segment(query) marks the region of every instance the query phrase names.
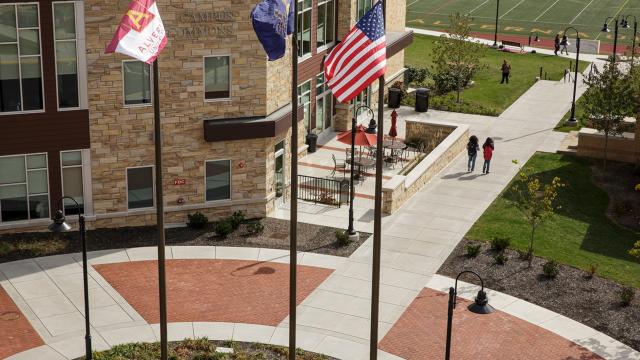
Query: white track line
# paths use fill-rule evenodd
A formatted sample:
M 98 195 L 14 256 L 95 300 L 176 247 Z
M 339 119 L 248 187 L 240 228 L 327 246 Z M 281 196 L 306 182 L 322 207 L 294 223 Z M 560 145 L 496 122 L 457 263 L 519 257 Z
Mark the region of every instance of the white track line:
M 554 3 L 545 10 L 537 17 L 533 20 L 535 21 L 539 21 L 537 20 L 539 19 L 545 14 L 554 6 L 561 0 L 556 0 Z
M 418 2 L 420 0 L 416 0 L 412 2 L 406 6 L 407 8 Z
M 498 18 L 501 19 L 508 14 L 513 10 L 522 4 L 525 0 L 521 0 L 520 2 L 506 12 L 501 16 Z
M 625 1 L 621 6 L 613 17 L 614 18 L 608 21 L 607 24 L 610 23 L 611 20 L 617 21 L 616 18 L 629 1 L 630 0 L 625 0 Z M 595 39 L 597 40 L 603 32 L 599 32 Z
M 407 10 L 407 14 L 408 13 L 428 15 L 449 16 L 450 14 L 441 13 L 435 12 L 427 12 Z M 536 23 L 555 25 L 559 25 L 566 26 L 568 23 L 553 22 L 545 21 L 539 21 Z M 474 19 L 488 19 L 495 20 L 495 15 L 494 17 L 480 16 L 474 16 Z M 533 21 L 527 20 L 508 20 L 515 22 L 533 23 Z M 577 24 L 572 25 L 579 26 L 583 26 L 585 27 L 593 25 Z
M 489 0 L 487 0 L 485 1 L 471 10 L 471 11 L 468 12 L 468 14 L 471 14 L 489 2 Z
M 595 0 L 591 0 L 579 13 L 575 16 L 569 24 L 571 25 L 593 2 Z

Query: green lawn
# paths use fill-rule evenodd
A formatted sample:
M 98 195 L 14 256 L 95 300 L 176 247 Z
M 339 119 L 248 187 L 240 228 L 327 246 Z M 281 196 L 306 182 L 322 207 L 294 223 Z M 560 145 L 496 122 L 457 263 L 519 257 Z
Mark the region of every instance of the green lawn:
M 558 175 L 568 186 L 560 190 L 559 201 L 562 207 L 556 214 L 538 229 L 534 245 L 535 254 L 586 270 L 590 264 L 598 264 L 598 275 L 617 281 L 623 284 L 640 287 L 640 263 L 629 255 L 628 251 L 639 238 L 638 234 L 624 229 L 611 222 L 605 215 L 608 202 L 607 194 L 591 182 L 591 160 L 563 155 L 538 153 L 525 166 L 532 168 L 546 180 Z M 495 237 L 509 237 L 512 241 L 512 247 L 523 250 L 527 249 L 530 233 L 530 228 L 522 214 L 509 200 L 513 197 L 509 187 L 489 208 L 474 225 L 467 235 L 468 239 L 487 241 Z
M 484 106 L 496 109 L 498 113 L 502 112 L 532 86 L 535 82 L 535 78 L 540 75 L 540 67 L 543 67 L 543 79 L 545 72 L 550 80 L 561 80 L 565 69 L 570 67 L 569 60 L 553 56 L 537 54 L 518 54 L 502 52 L 485 47 L 482 62 L 484 68 L 474 77 L 475 85 L 463 92 L 462 98 L 467 101 L 480 104 Z M 413 43 L 405 52 L 405 64 L 417 67 L 427 67 L 431 65 L 433 43 L 438 38 L 429 36 L 415 35 Z M 501 74 L 500 66 L 505 59 L 511 64 L 512 71 L 509 85 L 500 84 Z M 588 62 L 580 62 L 581 72 L 587 67 Z

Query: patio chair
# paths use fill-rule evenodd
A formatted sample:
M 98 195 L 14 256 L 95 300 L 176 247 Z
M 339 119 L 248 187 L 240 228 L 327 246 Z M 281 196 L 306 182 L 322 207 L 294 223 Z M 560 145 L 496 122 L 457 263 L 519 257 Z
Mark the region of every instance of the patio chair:
M 343 174 L 343 178 L 345 178 L 346 166 L 346 162 L 338 162 L 334 154 L 332 154 L 332 157 L 334 165 L 334 169 L 333 169 L 331 174 L 330 177 L 334 177 L 335 173 L 340 170 L 341 170 Z
M 369 146 L 371 147 L 367 147 L 367 152 L 368 150 L 367 156 L 374 159 L 376 158 L 376 154 L 377 148 L 374 146 Z

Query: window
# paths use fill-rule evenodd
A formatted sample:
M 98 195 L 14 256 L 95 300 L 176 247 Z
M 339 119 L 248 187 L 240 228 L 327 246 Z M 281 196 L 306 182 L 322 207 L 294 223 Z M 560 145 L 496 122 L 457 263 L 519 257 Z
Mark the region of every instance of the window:
M 124 105 L 142 105 L 151 104 L 150 65 L 141 61 L 131 60 L 127 60 L 122 62 L 123 76 L 124 98 Z
M 226 200 L 231 198 L 231 162 L 228 160 L 220 160 L 216 161 L 206 161 L 206 171 L 205 175 L 206 185 L 206 201 Z
M 317 48 L 329 46 L 334 42 L 334 21 L 335 13 L 334 8 L 335 0 L 319 0 L 318 8 L 318 12 L 317 39 Z
M 351 107 L 352 111 L 356 111 L 360 106 L 370 106 L 370 94 L 371 88 L 370 86 L 366 88 L 353 99 L 351 103 L 352 105 Z M 358 121 L 361 121 L 365 119 L 369 119 L 371 115 L 369 111 L 365 111 L 365 109 L 361 109 L 358 114 Z
M 56 63 L 58 101 L 58 108 L 75 108 L 79 106 L 78 88 L 77 43 L 77 39 L 75 21 L 75 2 L 59 2 L 53 4 L 54 28 Z
M 153 166 L 146 166 L 148 167 L 127 168 L 127 193 L 128 209 L 150 208 L 154 206 Z
M 226 99 L 230 98 L 230 56 L 209 56 L 204 58 L 204 64 L 205 100 Z
M 356 21 L 357 21 L 362 18 L 367 11 L 372 8 L 372 0 L 357 0 L 357 17 Z
M 80 150 L 76 151 L 67 151 L 61 152 L 62 184 L 63 196 L 69 196 L 76 200 L 81 207 L 77 210 L 75 203 L 68 199 L 64 199 L 64 212 L 66 215 L 77 214 L 79 209 L 80 213 L 84 213 L 84 199 L 82 166 L 83 166 L 82 152 Z
M 0 9 L 0 112 L 8 112 L 38 110 L 43 110 L 43 99 L 42 78 L 39 23 L 39 13 L 37 4 L 1 4 Z
M 311 30 L 312 0 L 298 0 L 296 9 L 298 14 L 297 18 L 298 56 L 301 58 L 311 54 Z
M 310 121 L 311 99 L 311 82 L 310 80 L 298 86 L 298 105 L 303 106 L 304 110 L 304 123 L 307 129 L 311 128 L 310 127 Z
M 325 81 L 324 71 L 316 76 L 316 130 L 321 131 L 331 126 L 332 112 L 332 104 L 333 96 Z
M 29 155 L 5 156 L 0 158 L 0 222 L 4 222 L 35 219 L 49 218 L 49 205 L 47 159 L 46 153 Z

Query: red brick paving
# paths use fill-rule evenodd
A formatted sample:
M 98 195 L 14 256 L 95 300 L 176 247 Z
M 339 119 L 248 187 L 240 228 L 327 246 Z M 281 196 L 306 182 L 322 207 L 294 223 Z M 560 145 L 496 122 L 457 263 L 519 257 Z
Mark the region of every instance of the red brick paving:
M 468 301 L 460 299 L 454 313 L 451 358 L 458 360 L 601 360 L 601 357 L 551 332 L 508 314 L 498 311 L 489 315 L 476 315 L 467 310 Z M 448 294 L 429 289 L 423 290 L 380 343 L 379 348 L 409 360 L 439 360 L 444 359 Z
M 0 360 L 23 351 L 43 345 L 43 341 L 32 327 L 28 320 L 24 316 L 2 287 L 0 287 Z
M 168 314 L 169 322 L 229 322 L 258 324 L 276 326 L 288 315 L 288 293 L 289 265 L 279 263 L 232 260 L 168 260 L 166 269 Z M 148 323 L 159 323 L 157 261 L 140 261 L 93 266 L 134 308 Z M 334 270 L 307 266 L 298 266 L 298 305 L 323 281 L 331 274 Z

